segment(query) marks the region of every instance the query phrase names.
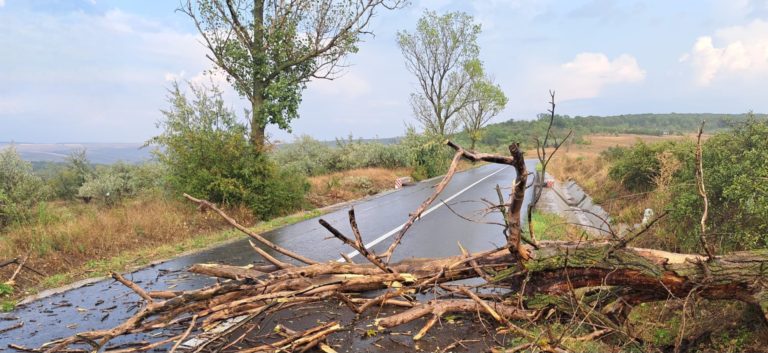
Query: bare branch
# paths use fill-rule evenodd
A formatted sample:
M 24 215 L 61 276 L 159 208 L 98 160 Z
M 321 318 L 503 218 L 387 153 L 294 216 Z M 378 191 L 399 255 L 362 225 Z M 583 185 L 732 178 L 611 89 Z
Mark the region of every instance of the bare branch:
M 700 241 L 703 249 L 709 260 L 711 260 L 715 257 L 706 239 L 707 233 L 706 220 L 707 222 L 709 204 L 705 185 L 703 164 L 702 147 L 701 139 L 705 122 L 702 121 L 697 137 L 696 162 L 696 179 L 699 195 L 701 196 L 703 203 L 703 209 L 700 224 Z
M 239 223 L 213 204 L 208 201 L 195 198 L 185 193 L 184 197 L 204 208 L 210 209 L 216 212 L 232 226 L 268 247 L 285 255 L 307 264 L 317 264 L 318 262 L 276 245 L 260 235 L 239 224 Z
M 385 263 L 389 263 L 392 255 L 395 249 L 401 242 L 405 234 L 413 224 L 421 215 L 443 191 L 450 181 L 455 173 L 458 166 L 458 163 L 464 153 L 463 149 L 459 148 L 454 156 L 447 172 L 443 178 L 435 188 L 433 194 L 429 197 L 412 213 L 411 213 L 409 218 L 395 237 L 393 241 L 386 251 L 378 257 L 385 258 Z

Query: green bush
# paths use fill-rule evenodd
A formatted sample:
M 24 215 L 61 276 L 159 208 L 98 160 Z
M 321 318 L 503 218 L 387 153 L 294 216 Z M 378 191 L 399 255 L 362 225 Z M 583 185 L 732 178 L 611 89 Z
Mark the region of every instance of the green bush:
M 303 206 L 305 194 L 310 186 L 301 174 L 281 168 L 261 151 L 257 151 L 248 143 L 246 126 L 238 122 L 236 115 L 229 109 L 225 107 L 221 92 L 215 88 L 208 90 L 190 85 L 193 96 L 190 100 L 181 90 L 178 84 L 174 84 L 169 96 L 170 109 L 163 111 L 165 118 L 159 125 L 165 131 L 148 142 L 164 147 L 155 151 L 156 157 L 168 171 L 167 180 L 170 187 L 178 193 L 187 193 L 215 202 L 233 205 L 245 204 L 260 218 L 268 218 L 287 213 Z
M 56 199 L 71 199 L 77 196 L 79 188 L 90 178 L 94 177 L 94 169 L 87 157 L 86 150 L 82 149 L 74 151 L 69 155 L 65 164 L 55 163 L 49 163 L 44 170 L 40 173 L 50 188 L 53 195 Z
M 31 163 L 23 161 L 12 145 L 0 151 L 0 229 L 13 223 L 24 223 L 32 220 L 36 211 L 36 205 L 48 197 L 48 191 L 41 179 L 33 173 Z
M 360 140 L 354 140 L 351 136 L 347 139 L 337 139 L 336 146 L 331 146 L 307 136 L 301 136 L 295 142 L 278 148 L 272 155 L 273 159 L 281 166 L 303 173 L 308 176 L 312 176 L 353 169 L 374 167 L 387 168 L 405 167 L 409 165 L 408 155 L 401 144 L 391 144 L 387 145 L 376 142 L 364 142 Z
M 436 135 L 424 134 L 417 134 L 413 129 L 409 129 L 405 138 L 401 141 L 402 147 L 406 150 L 410 165 L 413 169 L 412 176 L 415 180 L 421 180 L 441 175 L 447 171 L 453 154 L 450 148 L 446 146 L 442 137 Z
M 765 120 L 749 119 L 744 122 L 734 125 L 733 130 L 716 134 L 703 143 L 703 164 L 709 207 L 707 231 L 710 244 L 715 244 L 721 252 L 768 247 L 768 196 L 768 124 Z M 666 209 L 670 211 L 667 221 L 663 223 L 664 233 L 675 235 L 676 243 L 671 251 L 700 252 L 699 238 L 700 234 L 699 224 L 703 210 L 703 202 L 697 188 L 696 178 L 695 143 L 689 141 L 649 144 L 639 143 L 628 149 L 614 149 L 607 153 L 612 163 L 608 176 L 620 182 L 628 189 L 634 191 L 649 191 L 655 188 L 655 179 L 660 173 L 660 163 L 658 157 L 662 152 L 669 151 L 681 164 L 678 170 L 674 172 L 669 186 Z
M 329 173 L 332 169 L 331 160 L 332 162 L 334 152 L 331 147 L 307 135 L 302 135 L 293 143 L 278 147 L 271 155 L 277 163 L 283 167 L 303 173 L 304 175 L 311 176 Z
M 164 173 L 160 165 L 156 163 L 150 163 L 138 165 L 132 165 L 121 162 L 112 165 L 106 166 L 99 166 L 91 176 L 88 176 L 86 180 L 78 190 L 77 196 L 81 198 L 95 199 L 108 205 L 113 205 L 118 203 L 126 197 L 135 196 L 142 192 L 161 190 Z
M 703 144 L 703 156 L 704 172 L 709 204 L 708 231 L 712 238 L 711 243 L 719 244 L 724 251 L 768 247 L 768 220 L 768 149 L 768 122 L 751 119 L 735 126 L 734 130 L 714 135 Z M 677 181 L 672 200 L 670 226 L 675 233 L 684 235 L 691 247 L 695 247 L 698 234 L 698 227 L 690 227 L 690 224 L 698 224 L 703 208 L 703 203 L 696 188 L 694 156 L 692 152 L 687 163 Z
M 676 158 L 681 161 L 691 160 L 693 156 L 694 146 L 690 142 L 680 141 L 670 141 L 651 144 L 647 144 L 642 141 L 627 149 L 619 148 L 613 148 L 603 153 L 603 157 L 607 157 L 608 160 L 613 162 L 609 170 L 609 177 L 615 181 L 619 182 L 627 189 L 634 192 L 646 192 L 654 189 L 656 179 L 659 175 L 661 166 L 658 156 L 665 151 L 671 151 Z

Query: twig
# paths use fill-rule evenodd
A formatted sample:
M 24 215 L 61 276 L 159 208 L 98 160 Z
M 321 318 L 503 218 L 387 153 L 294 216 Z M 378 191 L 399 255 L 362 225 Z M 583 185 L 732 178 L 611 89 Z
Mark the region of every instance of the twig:
M 670 212 L 666 210 L 660 214 L 647 223 L 641 230 L 634 234 L 631 234 L 620 238 L 611 250 L 612 251 L 616 249 L 622 248 L 646 232 L 658 221 L 666 216 Z
M 143 289 L 137 285 L 133 282 L 124 278 L 123 276 L 115 272 L 111 272 L 111 277 L 128 287 L 136 293 L 149 304 L 154 302 L 153 298 Z
M 533 212 L 540 199 L 543 192 L 541 182 L 546 176 L 547 167 L 552 158 L 571 136 L 574 130 L 570 130 L 562 140 L 558 142 L 556 136 L 551 132 L 554 125 L 556 102 L 555 104 L 555 91 L 549 90 L 550 100 L 550 107 L 548 110 L 550 117 L 549 122 L 544 137 L 543 143 L 536 137 L 537 146 L 536 150 L 538 159 L 541 166 L 541 173 L 537 172 L 533 184 L 534 189 L 533 194 L 533 198 L 529 203 L 527 209 L 527 216 L 529 233 L 531 241 L 535 243 L 536 239 L 532 218 Z M 554 150 L 547 156 L 546 146 L 551 136 L 555 141 Z
M 0 329 L 0 334 L 4 333 L 20 328 L 24 326 L 24 322 L 22 320 L 14 325 L 4 328 Z
M 458 166 L 458 163 L 462 157 L 466 153 L 462 148 L 454 145 L 450 141 L 446 142 L 457 150 L 454 156 L 446 174 L 443 178 L 437 185 L 432 195 L 425 200 L 413 213 L 411 213 L 409 218 L 394 238 L 392 243 L 380 257 L 385 259 L 384 263 L 389 263 L 395 249 L 401 242 L 405 234 L 413 224 L 421 215 L 443 191 L 450 181 L 455 173 Z
M 701 139 L 705 122 L 702 120 L 697 138 L 696 161 L 697 163 L 696 178 L 699 194 L 703 201 L 703 210 L 700 222 L 700 242 L 709 260 L 713 259 L 714 255 L 706 239 L 706 223 L 708 215 L 708 208 L 709 204 L 704 181 L 703 156 Z
M 265 238 L 241 225 L 212 203 L 208 201 L 195 198 L 185 193 L 183 196 L 193 202 L 196 203 L 202 207 L 210 209 L 216 212 L 230 224 L 245 234 L 272 249 L 306 264 L 318 264 L 319 262 L 308 258 L 281 247 L 271 242 Z
M 532 333 L 519 327 L 511 322 L 505 317 L 501 315 L 495 310 L 485 301 L 480 298 L 474 293 L 466 287 L 460 287 L 461 291 L 473 300 L 479 305 L 498 322 L 507 325 L 511 331 L 514 331 L 525 336 L 529 338 L 536 337 Z
M 188 328 L 175 344 L 169 352 L 170 353 L 174 353 L 181 344 L 189 335 L 192 331 L 195 325 L 198 315 L 193 315 L 191 322 Z
M 249 243 L 252 248 L 255 251 L 266 260 L 281 269 L 284 269 L 294 267 L 293 265 L 283 262 L 272 256 L 262 249 L 255 244 L 249 238 Z
M 12 285 L 15 283 L 15 279 L 20 272 L 23 267 L 24 269 L 24 266 L 29 257 L 28 253 L 18 264 L 18 266 L 12 275 L 5 283 L 8 284 Z
M 353 241 L 344 235 L 338 230 L 323 219 L 319 219 L 319 223 L 330 232 L 335 237 L 356 250 L 373 264 L 385 272 L 394 273 L 394 271 L 383 263 L 374 255 L 367 250 L 362 243 L 360 243 Z M 350 210 L 350 222 L 352 223 L 354 218 L 354 214 L 353 210 Z M 353 230 L 353 232 L 356 227 L 356 223 Z

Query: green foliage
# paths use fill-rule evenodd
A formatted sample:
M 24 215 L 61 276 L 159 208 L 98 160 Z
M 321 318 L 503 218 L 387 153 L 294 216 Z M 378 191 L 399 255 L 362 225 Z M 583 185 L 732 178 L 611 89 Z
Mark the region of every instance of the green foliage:
M 14 288 L 11 284 L 5 283 L 0 283 L 0 312 L 9 312 L 15 309 L 15 302 L 6 298 L 9 298 L 14 292 Z
M 14 290 L 13 286 L 9 284 L 5 283 L 0 283 L 0 297 L 7 296 L 9 296 L 13 294 Z
M 45 200 L 48 195 L 47 189 L 41 179 L 33 173 L 31 164 L 22 160 L 14 147 L 11 146 L 0 151 L 0 229 L 12 223 L 23 223 L 31 221 L 34 217 L 35 206 L 41 201 Z
M 134 196 L 142 192 L 153 190 L 158 190 L 162 187 L 162 183 L 164 172 L 161 166 L 155 163 L 150 163 L 139 165 L 131 165 L 119 162 L 112 165 L 106 166 L 99 166 L 93 174 L 87 178 L 87 179 L 78 190 L 77 197 L 84 198 L 95 199 L 107 205 L 113 205 L 118 203 L 126 197 Z
M 768 240 L 765 236 L 768 231 L 768 177 L 768 122 L 752 119 L 736 126 L 733 131 L 717 134 L 706 141 L 703 146 L 703 159 L 705 180 L 709 202 L 708 232 L 715 238 L 714 242 L 722 245 L 724 251 L 768 247 Z M 679 178 L 671 206 L 674 230 L 692 240 L 698 235 L 697 229 L 682 225 L 698 223 L 703 209 L 703 203 L 697 192 L 695 181 L 695 168 L 693 153 L 691 153 L 685 168 Z
M 705 181 L 709 204 L 708 225 L 707 233 L 711 243 L 719 246 L 721 251 L 726 251 L 759 248 L 768 246 L 768 240 L 765 236 L 768 231 L 768 200 L 768 169 L 768 121 L 753 118 L 733 126 L 733 130 L 717 133 L 703 144 L 703 161 Z M 603 155 L 613 162 L 609 172 L 610 177 L 620 182 L 629 190 L 638 192 L 656 189 L 655 178 L 661 173 L 659 155 L 668 150 L 682 165 L 672 175 L 671 184 L 666 192 L 670 193 L 666 207 L 671 211 L 664 226 L 667 233 L 676 235 L 677 242 L 675 251 L 699 251 L 699 227 L 690 226 L 699 223 L 703 209 L 703 203 L 696 186 L 695 144 L 691 141 L 679 142 L 667 142 L 652 144 L 639 143 L 628 149 L 612 149 Z
M 439 135 L 424 133 L 426 134 L 417 134 L 413 128 L 409 128 L 405 137 L 401 142 L 407 153 L 410 164 L 413 169 L 411 176 L 417 181 L 441 175 L 446 172 L 450 164 L 451 158 L 453 153 L 445 144 L 443 138 Z
M 689 114 L 671 113 L 669 114 L 636 114 L 612 116 L 577 116 L 555 115 L 553 132 L 558 136 L 564 136 L 568 130 L 573 130 L 572 143 L 583 144 L 590 143 L 583 137 L 589 134 L 635 134 L 660 136 L 666 134 L 677 135 L 696 132 L 702 120 L 707 121 L 707 133 L 729 131 L 734 125 L 749 120 L 748 114 Z M 524 146 L 535 147 L 535 137 L 543 137 L 546 130 L 548 120 L 548 116 L 541 115 L 535 120 L 519 120 L 511 119 L 503 123 L 490 124 L 482 129 L 478 143 L 491 149 L 507 145 L 513 142 L 521 142 Z M 471 144 L 471 136 L 465 131 L 458 134 L 454 139 L 467 145 Z M 758 119 L 766 119 L 767 115 L 754 115 Z
M 403 54 L 407 68 L 420 81 L 420 92 L 410 94 L 411 105 L 416 118 L 428 133 L 443 136 L 451 134 L 460 123 L 454 117 L 473 99 L 470 88 L 473 79 L 483 76 L 477 39 L 481 31 L 480 25 L 475 23 L 473 17 L 463 12 L 451 12 L 440 15 L 433 11 L 425 11 L 420 19 L 414 32 L 398 31 L 397 40 Z
M 286 146 L 278 148 L 272 155 L 273 159 L 280 165 L 288 169 L 298 171 L 308 176 L 312 176 L 353 169 L 373 167 L 392 168 L 405 167 L 409 165 L 408 155 L 401 144 L 384 144 L 377 142 L 364 142 L 360 140 L 354 140 L 351 136 L 347 139 L 337 139 L 335 146 L 331 146 L 307 136 L 302 136 L 296 141 Z
M 668 146 L 660 144 L 649 145 L 641 141 L 627 149 L 614 161 L 609 170 L 609 175 L 613 180 L 621 183 L 627 189 L 634 192 L 644 192 L 653 189 L 655 185 L 654 182 L 660 171 L 660 164 L 656 155 Z
M 226 73 L 229 81 L 240 95 L 251 102 L 251 141 L 257 149 L 263 144 L 264 128 L 269 124 L 274 124 L 283 129 L 289 129 L 291 120 L 297 118 L 301 94 L 308 81 L 314 77 L 332 76 L 338 72 L 337 64 L 348 54 L 358 52 L 357 44 L 362 35 L 369 34 L 368 23 L 377 7 L 395 8 L 402 4 L 398 1 L 385 1 L 362 5 L 349 1 L 311 0 L 286 3 L 281 1 L 260 2 L 262 6 L 255 6 L 259 2 L 245 1 L 224 2 L 220 0 L 190 0 L 183 3 L 181 10 L 193 20 L 214 60 L 214 64 Z M 226 7 L 235 11 L 223 11 Z
M 508 99 L 501 88 L 481 72 L 472 76 L 472 82 L 470 86 L 470 102 L 459 112 L 459 116 L 463 124 L 465 133 L 469 138 L 471 142 L 470 149 L 474 150 L 477 142 L 483 137 L 483 132 L 482 128 L 494 117 L 500 113 L 506 106 Z
M 94 168 L 89 161 L 85 149 L 74 150 L 68 157 L 65 164 L 48 164 L 45 169 L 39 173 L 50 187 L 54 197 L 58 199 L 73 199 L 77 194 L 79 189 L 88 179 L 93 177 Z
M 264 154 L 251 148 L 246 137 L 247 128 L 238 122 L 234 113 L 225 107 L 220 91 L 214 87 L 209 94 L 203 87 L 190 87 L 194 97 L 190 100 L 175 83 L 168 98 L 172 108 L 163 112 L 166 119 L 159 124 L 165 132 L 148 142 L 164 146 L 163 150 L 156 151 L 156 157 L 167 168 L 169 185 L 178 192 L 184 192 L 216 202 L 233 205 L 244 204 L 253 210 L 254 214 L 261 218 L 270 218 L 299 208 L 303 205 L 304 195 L 310 187 L 302 175 L 280 168 Z

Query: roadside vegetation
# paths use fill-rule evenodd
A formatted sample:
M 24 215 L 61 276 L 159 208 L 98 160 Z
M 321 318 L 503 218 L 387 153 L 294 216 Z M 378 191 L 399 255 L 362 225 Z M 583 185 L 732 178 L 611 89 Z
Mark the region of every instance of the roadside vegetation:
M 368 143 L 350 137 L 330 146 L 306 136 L 287 146 L 272 149 L 267 153 L 251 153 L 246 132 L 230 110 L 226 109 L 219 91 L 191 86 L 187 92 L 175 84 L 169 95 L 169 109 L 164 110 L 163 133 L 147 144 L 163 147 L 155 151 L 157 160 L 137 165 L 130 164 L 94 165 L 88 161 L 87 151 L 76 151 L 63 163 L 39 164 L 35 171 L 31 163 L 23 161 L 12 146 L 0 152 L 0 255 L 0 261 L 29 256 L 26 265 L 46 275 L 42 277 L 26 271 L 19 276 L 14 291 L 4 290 L 4 297 L 19 297 L 38 289 L 60 285 L 84 277 L 102 275 L 111 270 L 122 270 L 192 249 L 198 249 L 238 236 L 231 232 L 223 232 L 226 224 L 208 213 L 202 213 L 180 197 L 184 193 L 206 198 L 220 204 L 244 224 L 252 226 L 279 224 L 281 219 L 296 221 L 318 214 L 314 209 L 371 195 L 394 188 L 396 178 L 411 175 L 418 180 L 439 175 L 451 157 L 436 137 L 410 131 L 395 144 Z M 0 278 L 9 278 L 17 266 L 9 265 L 0 269 Z
M 639 226 L 646 208 L 652 209 L 657 216 L 665 211 L 669 213 L 635 242 L 638 246 L 684 253 L 702 253 L 699 227 L 703 206 L 695 181 L 695 136 L 689 135 L 652 141 L 636 139 L 634 143 L 625 140 L 622 144 L 607 148 L 598 154 L 591 150 L 577 149 L 558 157 L 551 170 L 560 180 L 574 179 L 612 216 L 615 230 Z M 717 254 L 726 254 L 734 251 L 766 248 L 765 198 L 768 193 L 764 182 L 768 176 L 768 120 L 754 116 L 730 124 L 728 129 L 706 136 L 702 146 L 705 182 L 709 203 L 706 238 Z M 644 304 L 634 309 L 627 321 L 648 350 L 679 345 L 679 336 L 695 348 L 717 351 L 762 351 L 760 320 L 747 305 L 698 299 L 693 304 L 684 298 L 672 298 L 668 301 Z

